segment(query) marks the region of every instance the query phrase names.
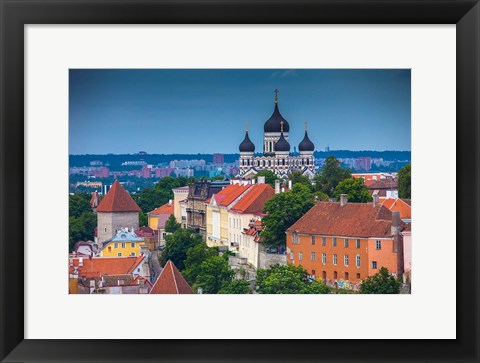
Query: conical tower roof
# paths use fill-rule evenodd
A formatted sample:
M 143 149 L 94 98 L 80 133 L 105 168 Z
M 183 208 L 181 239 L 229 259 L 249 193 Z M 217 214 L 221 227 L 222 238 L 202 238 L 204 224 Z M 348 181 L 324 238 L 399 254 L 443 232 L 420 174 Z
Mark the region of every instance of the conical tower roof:
M 113 183 L 112 187 L 101 201 L 97 208 L 97 212 L 138 212 L 141 210 L 140 208 L 129 194 L 117 180 Z

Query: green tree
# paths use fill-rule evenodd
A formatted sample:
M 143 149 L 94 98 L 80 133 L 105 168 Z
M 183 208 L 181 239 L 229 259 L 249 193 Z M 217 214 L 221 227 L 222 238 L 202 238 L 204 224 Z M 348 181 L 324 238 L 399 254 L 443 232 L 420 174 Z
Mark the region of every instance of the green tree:
M 173 233 L 179 229 L 180 229 L 181 225 L 181 224 L 177 222 L 175 217 L 173 214 L 169 216 L 169 217 L 165 223 L 164 230 L 165 228 L 165 232 L 172 233 Z
M 94 240 L 94 230 L 97 224 L 97 217 L 91 208 L 90 201 L 91 196 L 85 193 L 77 193 L 79 194 L 69 195 L 69 250 L 73 251 L 74 244 L 80 240 Z
M 94 230 L 97 224 L 97 218 L 95 214 L 90 210 L 81 214 L 79 217 L 73 216 L 69 216 L 69 250 L 73 251 L 74 244 L 80 240 L 94 240 Z
M 250 294 L 252 293 L 248 281 L 244 280 L 232 280 L 232 281 L 225 284 L 221 288 L 218 293 L 221 294 Z
M 361 203 L 367 203 L 372 201 L 372 197 L 367 186 L 364 183 L 363 178 L 350 178 L 342 181 L 336 187 L 334 192 L 334 196 L 338 199 L 341 194 L 348 194 L 348 202 Z
M 194 285 L 196 287 L 200 287 L 203 289 L 203 293 L 208 294 L 215 294 L 219 292 L 223 286 L 230 283 L 233 277 L 234 273 L 228 265 L 228 261 L 221 256 L 211 256 L 199 265 L 199 272 Z
M 265 183 L 268 184 L 274 188 L 275 186 L 275 181 L 279 179 L 273 171 L 269 170 L 265 170 L 257 173 L 255 177 L 256 182 L 258 183 L 258 177 L 260 176 L 264 176 L 265 178 Z
M 148 224 L 148 216 L 142 209 L 139 213 L 139 225 L 142 226 L 147 226 Z
M 398 173 L 398 194 L 400 198 L 405 198 L 410 199 L 411 197 L 411 164 L 408 164 L 400 169 Z
M 166 240 L 165 247 L 159 259 L 160 264 L 164 266 L 170 259 L 181 272 L 185 267 L 184 262 L 187 257 L 187 250 L 192 247 L 203 242 L 203 239 L 201 235 L 196 233 L 190 229 L 180 229 L 175 232 L 166 236 L 165 239 Z
M 186 258 L 184 262 L 185 268 L 182 272 L 182 274 L 191 286 L 194 284 L 200 272 L 200 266 L 203 262 L 209 258 L 214 256 L 218 256 L 218 249 L 209 247 L 203 242 L 189 248 L 186 252 Z
M 141 193 L 133 194 L 132 197 L 141 209 L 146 213 L 147 213 L 162 205 L 166 203 L 171 199 L 173 199 L 173 192 L 155 187 L 156 188 L 147 188 L 143 189 Z
M 398 294 L 400 291 L 400 281 L 399 281 L 389 273 L 388 269 L 382 266 L 379 271 L 374 275 L 367 278 L 362 281 L 360 287 L 360 293 L 365 294 Z
M 325 163 L 320 172 L 314 176 L 315 191 L 320 191 L 324 193 L 329 196 L 333 196 L 336 187 L 338 183 L 346 179 L 351 178 L 351 171 L 348 169 L 340 167 L 340 161 L 332 156 L 326 157 Z
M 178 178 L 167 176 L 168 177 L 161 178 L 155 185 L 155 189 L 158 190 L 168 191 L 172 191 L 172 189 L 182 186 L 181 182 Z M 173 197 L 173 191 L 172 193 L 172 199 Z
M 92 195 L 90 195 L 86 193 L 75 193 L 77 194 L 69 195 L 69 216 L 79 217 L 82 213 L 93 210 L 91 208 L 90 202 L 91 196 Z
M 292 182 L 292 185 L 294 185 L 298 183 L 302 184 L 312 189 L 312 184 L 310 180 L 307 176 L 302 175 L 302 173 L 301 172 L 296 170 L 297 171 L 293 171 L 292 173 L 288 175 L 288 179 Z
M 286 244 L 286 230 L 308 211 L 315 204 L 313 194 L 307 186 L 298 183 L 292 186 L 292 192 L 279 193 L 273 196 L 270 200 L 265 203 L 264 211 L 267 215 L 262 220 L 264 228 L 261 234 L 264 240 L 265 245 L 270 246 L 277 246 Z
M 316 201 L 327 201 L 329 200 L 329 196 L 326 194 L 320 191 L 316 191 L 318 192 L 314 192 L 314 194 L 313 194 Z
M 257 269 L 257 291 L 261 294 L 327 294 L 331 291 L 327 286 L 317 281 L 309 279 L 307 272 L 302 266 L 296 266 L 288 264 L 290 265 L 276 265 L 272 266 L 268 269 Z

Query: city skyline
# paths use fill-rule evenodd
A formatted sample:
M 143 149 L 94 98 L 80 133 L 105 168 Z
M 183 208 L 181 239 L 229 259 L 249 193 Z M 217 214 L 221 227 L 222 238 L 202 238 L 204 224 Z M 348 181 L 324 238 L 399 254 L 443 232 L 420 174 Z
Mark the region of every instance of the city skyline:
M 290 142 L 293 150 L 303 138 L 304 122 L 308 122 L 309 135 L 319 152 L 327 146 L 332 150 L 411 150 L 410 93 L 410 70 L 286 70 L 282 69 L 242 70 L 85 70 L 70 70 L 70 130 L 70 154 L 132 154 L 142 151 L 152 154 L 238 153 L 238 146 L 243 139 L 247 120 L 250 137 L 258 153 L 262 151 L 263 125 L 274 110 L 274 89 L 279 88 L 279 109 L 290 125 Z

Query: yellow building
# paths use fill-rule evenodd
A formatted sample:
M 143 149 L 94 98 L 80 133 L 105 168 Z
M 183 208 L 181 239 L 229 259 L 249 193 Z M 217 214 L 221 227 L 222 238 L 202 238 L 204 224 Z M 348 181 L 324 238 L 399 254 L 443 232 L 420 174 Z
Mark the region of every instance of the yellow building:
M 141 251 L 141 246 L 145 245 L 144 239 L 136 235 L 133 230 L 129 231 L 128 228 L 118 230 L 115 236 L 111 239 L 104 242 L 101 251 L 100 250 L 101 257 L 111 257 L 134 256 L 139 256 Z
M 182 208 L 181 203 L 185 201 L 187 199 L 189 191 L 189 187 L 187 186 L 183 186 L 185 187 L 180 187 L 172 189 L 172 190 L 174 194 L 174 215 L 178 223 L 185 224 L 186 224 L 186 210 L 184 214 L 183 212 L 182 214 Z
M 206 242 L 209 247 L 226 247 L 230 248 L 229 241 L 229 223 L 228 214 L 229 208 L 237 202 L 247 191 L 253 185 L 249 184 L 231 184 L 212 196 L 206 203 Z
M 155 230 L 159 230 L 164 228 L 166 222 L 170 216 L 170 215 L 174 214 L 174 205 L 171 199 L 169 202 L 163 205 L 148 213 L 148 225 L 151 229 Z

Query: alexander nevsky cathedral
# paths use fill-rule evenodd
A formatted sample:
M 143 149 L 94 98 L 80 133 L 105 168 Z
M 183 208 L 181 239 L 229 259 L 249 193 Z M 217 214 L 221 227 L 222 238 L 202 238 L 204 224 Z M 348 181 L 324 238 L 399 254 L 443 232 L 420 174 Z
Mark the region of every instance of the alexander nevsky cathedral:
M 304 137 L 298 147 L 299 155 L 292 156 L 290 152 L 289 133 L 289 123 L 280 113 L 278 105 L 278 90 L 275 90 L 275 104 L 273 113 L 269 119 L 265 122 L 264 127 L 263 156 L 254 156 L 255 150 L 255 146 L 249 137 L 247 128 L 244 140 L 239 147 L 240 154 L 239 167 L 240 170 L 238 176 L 247 179 L 252 178 L 259 172 L 265 170 L 272 170 L 279 178 L 285 178 L 293 171 L 299 171 L 304 175 L 312 179 L 314 175 L 314 145 L 309 138 L 306 124 Z

